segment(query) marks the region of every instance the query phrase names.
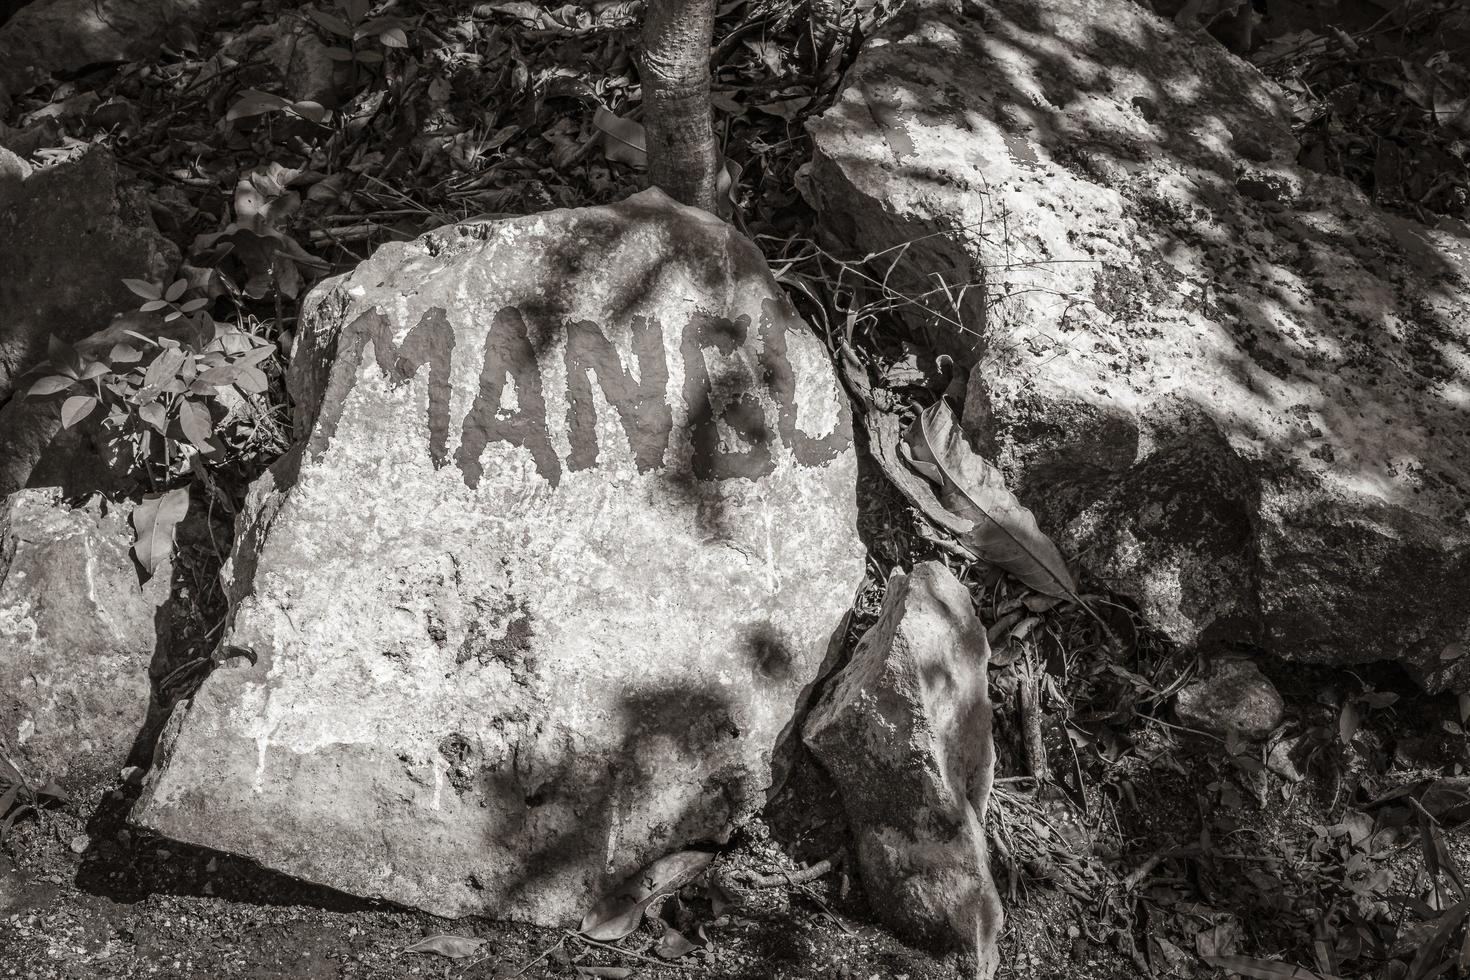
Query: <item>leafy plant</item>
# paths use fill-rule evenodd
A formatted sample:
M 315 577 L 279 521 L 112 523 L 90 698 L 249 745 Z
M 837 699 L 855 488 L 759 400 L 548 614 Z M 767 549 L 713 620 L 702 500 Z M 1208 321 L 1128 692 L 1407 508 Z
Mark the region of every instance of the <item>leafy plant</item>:
M 270 93 L 254 89 L 245 89 L 226 113 L 225 122 L 232 122 L 239 119 L 279 113 L 320 125 L 330 120 L 332 112 L 317 102 L 307 100 L 295 101 Z
M 60 344 L 53 347 L 49 366 L 53 373 L 41 378 L 26 393 L 33 398 L 69 393 L 62 405 L 62 426 L 70 428 L 102 412 L 101 425 L 107 437 L 109 454 L 122 468 L 152 487 L 166 486 L 190 470 L 189 458 L 196 453 L 211 459 L 225 453 L 228 447 L 217 431 L 226 418 L 240 418 L 237 408 L 245 396 L 264 394 L 269 382 L 262 365 L 277 352 L 274 343 L 216 320 L 203 310 L 204 299 L 179 302 L 188 284 L 183 279 L 165 287 L 137 280 L 126 280 L 128 287 L 145 299 L 141 312 L 162 313 L 165 323 L 186 317 L 195 339 L 184 340 L 125 331 L 136 343 L 116 343 L 103 357 L 92 359 Z
M 352 64 L 355 72 L 358 65 L 375 66 L 384 62 L 384 52 L 363 47 L 362 42 L 373 39 L 386 48 L 404 48 L 408 46 L 407 21 L 401 18 L 388 16 L 370 18 L 371 0 L 341 0 L 330 12 L 313 7 L 306 10 L 307 16 L 332 39 L 336 39 L 339 43 L 326 49 L 326 55 L 334 61 Z
M 25 816 L 39 814 L 44 806 L 66 802 L 67 796 L 54 781 L 49 781 L 39 788 L 33 787 L 20 770 L 4 754 L 0 752 L 0 845 L 4 841 L 12 826 Z
M 288 230 L 288 223 L 301 206 L 301 195 L 290 186 L 305 177 L 305 171 L 273 162 L 258 166 L 241 176 L 237 182 L 233 199 L 234 219 L 220 231 L 198 236 L 193 243 L 193 251 L 199 261 L 215 265 L 223 264 L 228 256 L 238 263 L 244 278 L 243 294 L 253 300 L 268 296 L 273 286 L 287 298 L 296 299 L 304 284 L 301 268 L 318 272 L 325 271 L 327 264 L 308 253 Z

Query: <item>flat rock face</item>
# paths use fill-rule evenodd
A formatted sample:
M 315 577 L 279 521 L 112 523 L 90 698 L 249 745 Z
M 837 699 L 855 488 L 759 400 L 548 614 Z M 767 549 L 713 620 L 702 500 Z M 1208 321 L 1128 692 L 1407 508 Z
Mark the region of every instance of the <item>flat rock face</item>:
M 877 912 L 898 930 L 924 943 L 967 950 L 975 956 L 978 976 L 991 977 L 997 965 L 996 945 L 1004 916 L 990 872 L 983 819 L 992 783 L 994 760 L 987 672 L 989 652 L 986 636 L 963 585 L 939 562 L 925 562 L 891 579 L 878 620 L 861 639 L 850 662 L 832 682 L 804 724 L 803 739 L 837 783 L 856 840 L 861 873 Z
M 133 538 L 123 511 L 114 507 L 104 516 L 96 504 L 72 510 L 51 490 L 22 490 L 0 501 L 0 736 L 19 756 L 13 760 L 36 784 L 86 773 L 115 771 L 123 766 L 146 719 L 150 697 L 149 667 L 156 651 L 156 612 L 168 597 L 170 569 L 166 566 L 141 587 L 128 551 Z
M 959 308 L 964 334 L 934 316 L 915 324 L 979 367 L 972 373 L 965 425 L 1060 544 L 1108 587 L 1135 599 L 1152 622 L 1182 644 L 1253 643 L 1288 659 L 1337 664 L 1398 659 L 1432 688 L 1466 685 L 1470 664 L 1470 456 L 1470 241 L 1382 214 L 1346 183 L 1298 168 L 1286 110 L 1260 75 L 1206 39 L 1189 38 L 1128 0 L 998 0 L 950 4 L 919 1 L 863 51 L 839 104 L 810 125 L 816 144 L 810 188 L 828 231 L 862 255 L 930 234 L 893 282 L 986 280 Z
M 180 260 L 177 247 L 158 232 L 143 201 L 119 188 L 116 164 L 106 148 L 94 145 L 73 161 L 34 171 L 7 151 L 0 149 L 0 270 L 0 396 L 1 404 L 11 395 L 18 376 L 45 358 L 51 336 L 71 344 L 103 329 L 115 313 L 136 305 L 137 300 L 121 282 L 125 278 L 161 280 L 170 276 Z
M 232 565 L 233 614 L 222 648 L 234 658 L 211 675 L 187 711 L 176 713 L 134 820 L 171 837 L 241 854 L 304 879 L 449 915 L 477 912 L 555 926 L 575 921 L 609 885 L 685 843 L 720 839 L 765 799 L 776 749 L 819 669 L 862 576 L 849 410 L 825 351 L 780 293 L 754 246 L 718 220 L 649 191 L 616 205 L 442 229 L 411 243 L 385 246 L 353 273 L 319 287 L 307 301 L 291 378 L 309 438 L 299 457 L 256 484 Z

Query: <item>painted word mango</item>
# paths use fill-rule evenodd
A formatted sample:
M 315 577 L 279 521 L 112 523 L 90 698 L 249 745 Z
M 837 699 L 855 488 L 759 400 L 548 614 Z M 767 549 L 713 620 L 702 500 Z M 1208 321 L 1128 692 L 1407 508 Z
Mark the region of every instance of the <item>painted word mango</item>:
M 320 285 L 305 302 L 290 379 L 306 445 L 252 487 L 233 561 L 232 611 L 222 650 L 249 651 L 213 673 L 170 725 L 134 819 L 163 835 L 239 854 L 307 880 L 448 915 L 482 913 L 550 926 L 574 925 L 590 900 L 656 858 L 698 842 L 722 841 L 763 802 L 792 745 L 796 711 L 807 699 L 863 576 L 866 552 L 856 532 L 856 463 L 849 409 L 826 349 L 784 297 L 754 245 L 719 220 L 650 191 L 618 204 L 451 228 L 382 248 L 350 274 Z

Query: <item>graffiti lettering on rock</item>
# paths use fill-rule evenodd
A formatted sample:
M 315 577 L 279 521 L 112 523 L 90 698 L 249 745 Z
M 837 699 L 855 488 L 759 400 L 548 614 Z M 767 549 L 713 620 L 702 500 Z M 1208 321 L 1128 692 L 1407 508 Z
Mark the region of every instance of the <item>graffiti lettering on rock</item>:
M 681 331 L 678 344 L 693 475 L 700 480 L 759 479 L 776 469 L 775 444 L 785 445 L 798 464 L 818 467 L 851 446 L 851 417 L 842 409 L 830 434 L 815 438 L 798 428 L 796 382 L 787 354 L 786 334 L 805 327 L 782 303 L 766 301 L 757 330 L 761 343 L 755 376 L 734 355 L 748 344 L 752 325 L 748 316 L 731 319 L 695 313 Z M 618 348 L 595 322 L 577 321 L 561 330 L 566 386 L 567 471 L 594 469 L 600 452 L 593 384 L 615 413 L 641 474 L 664 468 L 673 430 L 662 324 L 640 315 L 631 322 L 632 351 L 637 363 L 637 377 L 620 359 Z M 483 475 L 481 457 L 487 446 L 500 441 L 527 450 L 540 476 L 554 486 L 561 481 L 563 462 L 553 446 L 546 408 L 545 380 L 532 333 L 519 308 L 506 306 L 495 315 L 488 331 L 476 394 L 463 420 L 455 461 L 467 486 L 477 489 Z M 390 321 L 375 309 L 362 313 L 343 329 L 320 417 L 307 449 L 318 456 L 332 438 L 369 343 L 373 346 L 375 362 L 392 387 L 406 383 L 426 364 L 429 370 L 427 423 L 431 461 L 437 469 L 448 462 L 450 363 L 456 337 L 444 309 L 431 308 L 397 345 Z M 774 403 L 776 419 L 768 419 L 767 402 Z M 722 439 L 720 424 L 736 439 Z M 513 404 L 506 405 L 507 388 L 514 392 Z

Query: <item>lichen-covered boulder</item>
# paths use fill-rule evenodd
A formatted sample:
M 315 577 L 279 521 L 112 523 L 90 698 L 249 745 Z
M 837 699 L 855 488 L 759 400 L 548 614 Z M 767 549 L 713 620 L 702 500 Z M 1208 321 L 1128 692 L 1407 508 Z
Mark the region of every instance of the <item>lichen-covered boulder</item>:
M 230 571 L 233 608 L 221 651 L 229 658 L 171 723 L 134 819 L 170 837 L 240 854 L 308 880 L 449 915 L 480 913 L 555 926 L 575 921 L 605 889 L 673 848 L 721 839 L 765 800 L 777 753 L 863 577 L 864 550 L 856 534 L 855 465 L 848 408 L 825 349 L 784 298 L 754 246 L 719 220 L 650 191 L 616 205 L 444 228 L 410 243 L 384 246 L 351 274 L 323 284 L 308 298 L 291 372 L 306 445 L 253 488 Z
M 930 561 L 890 580 L 878 620 L 860 640 L 850 662 L 832 681 L 804 724 L 803 739 L 836 782 L 855 838 L 861 875 L 876 913 L 902 933 L 930 945 L 963 950 L 974 957 L 979 978 L 994 974 L 1003 912 L 990 870 L 983 820 L 992 784 L 994 761 L 988 681 L 989 644 L 965 588 L 943 564 Z
M 0 307 L 0 405 L 12 394 L 17 377 L 45 358 L 51 338 L 70 344 L 103 330 L 115 314 L 136 305 L 137 300 L 121 280 L 128 278 L 160 281 L 171 276 L 179 261 L 179 249 L 159 233 L 141 196 L 120 186 L 117 164 L 105 146 L 91 146 L 73 160 L 36 170 L 4 149 L 0 149 Z
M 68 786 L 114 775 L 127 761 L 147 717 L 151 697 L 150 670 L 158 641 L 158 612 L 169 596 L 170 566 L 166 566 L 141 586 L 129 549 L 133 540 L 126 509 L 97 503 L 72 509 L 55 490 L 21 490 L 0 501 L 0 737 L 27 778 L 39 784 L 54 778 Z
M 1150 621 L 1178 642 L 1207 648 L 1245 643 L 1300 661 L 1334 664 L 1396 659 L 1434 689 L 1470 682 L 1470 428 L 1470 242 L 1452 229 L 1434 230 L 1382 213 L 1346 182 L 1301 169 L 1284 100 L 1256 71 L 1205 38 L 1186 34 L 1129 0 L 916 0 L 861 53 L 839 103 L 810 125 L 815 147 L 809 189 L 828 233 L 861 255 L 916 241 L 888 282 L 930 298 L 912 325 L 972 364 L 964 425 L 1059 544 L 1105 587 L 1134 599 Z M 935 276 L 956 296 L 973 281 L 956 310 L 941 306 Z

